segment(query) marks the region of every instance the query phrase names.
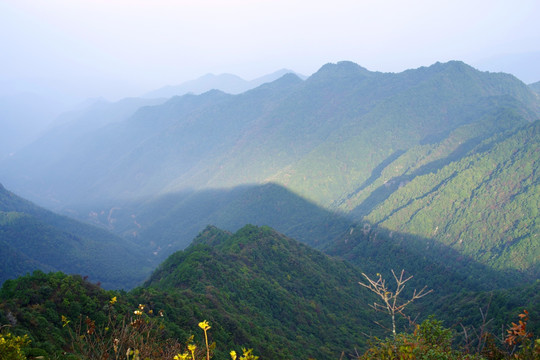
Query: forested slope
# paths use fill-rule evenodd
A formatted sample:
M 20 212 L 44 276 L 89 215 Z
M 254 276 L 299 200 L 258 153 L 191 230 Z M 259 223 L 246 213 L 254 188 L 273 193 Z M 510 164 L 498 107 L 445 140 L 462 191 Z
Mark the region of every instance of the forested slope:
M 17 335 L 29 334 L 33 356 L 55 356 L 60 359 L 69 358 L 70 354 L 97 354 L 105 348 L 111 356 L 113 349 L 121 349 L 124 354 L 128 348 L 144 351 L 151 349 L 157 354 L 175 349 L 173 353 L 152 358 L 169 358 L 182 351 L 183 343 L 193 335 L 195 344 L 204 346 L 204 338 L 197 324 L 206 319 L 210 325 L 210 340 L 218 344 L 212 351 L 216 359 L 228 359 L 230 349 L 253 348 L 255 354 L 265 358 L 293 359 L 313 357 L 319 359 L 353 358 L 368 347 L 370 336 L 384 337 L 389 334 L 381 326 L 389 326 L 389 316 L 385 313 L 374 313 L 369 306 L 375 299 L 372 293 L 358 284 L 363 271 L 375 278 L 374 263 L 363 264 L 367 257 L 374 259 L 369 249 L 357 266 L 327 256 L 265 227 L 247 225 L 234 234 L 208 226 L 186 250 L 174 253 L 158 268 L 144 285 L 129 292 L 104 290 L 79 276 L 38 272 L 5 282 L 0 290 L 0 324 L 11 324 L 9 331 Z M 531 313 L 528 330 L 538 332 L 539 317 L 538 282 L 490 292 L 467 289 L 475 280 L 452 278 L 452 268 L 441 271 L 440 264 L 427 269 L 437 278 L 434 282 L 421 273 L 406 272 L 407 276 L 416 275 L 400 297 L 403 301 L 411 295 L 413 288 L 440 282 L 434 292 L 407 307 L 406 313 L 421 322 L 430 314 L 436 314 L 445 326 L 463 335 L 463 328 L 472 334 L 485 324 L 485 330 L 496 333 L 526 309 Z M 399 318 L 397 332 L 412 332 L 406 320 Z M 444 289 L 448 283 L 462 281 L 462 290 Z M 472 266 L 470 270 L 485 281 L 486 276 Z M 392 289 L 392 281 L 385 270 L 384 276 Z M 352 236 L 344 245 L 357 244 Z M 403 263 L 410 262 L 414 257 L 404 257 Z M 455 340 L 464 340 L 458 333 Z M 444 276 L 451 278 L 444 283 Z M 488 317 L 482 321 L 482 313 Z
M 538 275 L 540 254 L 538 211 L 540 204 L 540 181 L 538 176 L 540 133 L 540 120 L 523 127 L 502 132 L 477 144 L 464 156 L 431 171 L 408 169 L 402 175 L 389 178 L 386 184 L 379 186 L 383 191 L 393 186 L 369 211 L 362 209 L 366 214 L 365 219 L 382 227 L 427 238 L 432 238 L 494 268 L 503 269 L 516 269 Z M 399 159 L 388 167 L 399 167 Z M 407 176 L 416 172 L 418 176 Z
M 0 185 L 0 250 L 1 263 L 0 282 L 19 276 L 37 269 L 48 271 L 56 271 L 61 270 L 67 273 L 78 274 L 89 277 L 93 281 L 100 281 L 106 288 L 119 287 L 130 288 L 143 281 L 152 268 L 152 264 L 137 245 L 105 230 L 82 223 L 53 213 L 18 197 Z

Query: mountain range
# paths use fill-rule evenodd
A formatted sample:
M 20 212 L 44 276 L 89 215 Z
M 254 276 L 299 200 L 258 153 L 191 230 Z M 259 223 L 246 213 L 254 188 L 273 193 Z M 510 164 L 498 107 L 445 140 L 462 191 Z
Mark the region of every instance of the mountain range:
M 27 147 L 0 161 L 0 180 L 10 191 L 2 188 L 1 254 L 5 264 L 2 281 L 36 268 L 86 274 L 108 287 L 130 288 L 144 281 L 153 269 L 177 250 L 185 249 L 209 223 L 233 233 L 247 224 L 268 225 L 287 236 L 365 269 L 382 273 L 397 266 L 412 270 L 442 292 L 459 290 L 459 286 L 474 290 L 502 289 L 536 279 L 540 274 L 538 147 L 540 132 L 540 101 L 534 83 L 528 86 L 509 74 L 481 72 L 459 61 L 450 61 L 395 74 L 372 72 L 350 62 L 327 64 L 306 80 L 291 73 L 236 95 L 217 90 L 162 99 L 127 99 L 114 103 L 98 102 L 85 109 L 65 114 L 53 128 Z M 57 215 L 18 197 L 14 193 L 64 215 Z M 454 281 L 441 281 L 442 273 Z M 483 276 L 468 277 L 472 271 Z
M 538 147 L 540 99 L 533 89 L 509 74 L 481 72 L 459 61 L 450 61 L 395 74 L 371 72 L 352 62 L 329 63 L 304 81 L 293 73 L 234 96 L 215 89 L 200 95 L 175 96 L 165 101 L 133 99 L 101 107 L 97 110 L 73 115 L 29 146 L 0 162 L 0 180 L 12 191 L 39 204 L 106 229 L 144 248 L 145 255 L 157 263 L 176 250 L 185 248 L 202 228 L 211 223 L 233 232 L 247 223 L 271 226 L 289 236 L 323 250 L 356 226 L 377 228 L 433 240 L 494 269 L 538 276 L 540 252 L 538 237 Z
M 294 73 L 294 71 L 286 69 L 282 69 L 275 72 L 257 78 L 252 80 L 245 80 L 236 75 L 230 74 L 207 74 L 196 79 L 185 82 L 179 85 L 171 86 L 171 85 L 160 88 L 147 93 L 142 96 L 144 98 L 169 98 L 175 96 L 181 96 L 187 94 L 201 94 L 213 90 L 219 90 L 231 94 L 239 94 L 262 85 L 262 84 L 272 82 L 289 73 Z M 303 75 L 295 74 L 300 77 L 305 78 Z

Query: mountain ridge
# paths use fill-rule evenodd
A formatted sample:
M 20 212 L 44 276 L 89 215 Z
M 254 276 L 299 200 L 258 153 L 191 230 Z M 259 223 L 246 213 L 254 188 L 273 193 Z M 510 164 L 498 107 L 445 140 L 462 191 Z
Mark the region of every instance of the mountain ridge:
M 63 161 L 94 163 L 107 170 L 94 169 L 75 181 L 66 179 L 71 176 L 57 167 L 39 175 L 40 181 L 65 183 L 54 192 L 64 192 L 75 184 L 86 184 L 85 193 L 99 195 L 99 187 L 109 189 L 108 197 L 127 189 L 123 181 L 126 176 L 140 180 L 129 191 L 148 194 L 153 192 L 179 190 L 186 187 L 221 187 L 253 182 L 276 181 L 326 206 L 352 185 L 346 185 L 347 181 L 360 182 L 368 178 L 368 173 L 389 155 L 382 152 L 407 148 L 428 136 L 449 131 L 472 119 L 461 119 L 459 114 L 480 100 L 504 94 L 525 103 L 531 113 L 524 120 L 530 121 L 540 113 L 538 101 L 529 88 L 511 76 L 482 73 L 460 62 L 440 64 L 396 74 L 372 73 L 352 63 L 343 62 L 335 65 L 328 64 L 301 84 L 297 81 L 273 90 L 270 86 L 238 95 L 221 95 L 211 92 L 198 96 L 174 98 L 162 105 L 142 109 L 131 118 L 115 126 L 102 129 L 82 142 L 77 161 L 71 153 Z M 304 165 L 311 168 L 316 156 L 323 159 L 323 164 L 333 165 L 326 172 L 337 173 L 336 164 L 345 168 L 340 180 L 329 183 L 317 172 L 311 174 Z M 0 174 L 10 183 L 19 183 L 14 189 L 26 196 L 20 180 L 11 179 L 24 159 L 14 158 L 2 163 L 12 164 L 7 169 L 0 164 Z M 385 150 L 375 152 L 367 162 L 360 163 L 349 149 L 354 146 L 368 152 L 367 145 L 373 146 L 374 138 Z M 139 168 L 156 163 L 157 158 L 165 171 L 140 172 Z M 331 67 L 344 75 L 336 78 L 322 76 Z M 113 161 L 105 162 L 98 159 L 113 153 L 120 155 Z M 34 180 L 38 174 L 27 168 L 25 178 Z M 66 180 L 48 177 L 56 173 L 61 174 Z M 184 103 L 183 108 L 170 107 L 180 101 Z M 299 175 L 292 175 L 287 169 L 293 167 Z M 188 99 L 195 101 L 201 105 L 189 105 Z M 365 80 L 357 81 L 358 73 Z M 431 102 L 440 106 L 425 106 Z M 158 122 L 164 116 L 170 120 Z M 97 138 L 110 140 L 107 144 Z M 393 126 L 399 119 L 400 127 Z M 384 136 L 389 131 L 394 133 L 390 136 Z M 91 143 L 104 145 L 98 148 Z M 172 169 L 170 163 L 178 164 Z M 156 142 L 162 143 L 159 150 Z
M 168 98 L 175 96 L 180 96 L 186 94 L 201 94 L 214 89 L 222 91 L 231 94 L 239 94 L 257 87 L 265 83 L 272 82 L 289 73 L 295 74 L 301 78 L 305 78 L 305 76 L 297 74 L 293 71 L 288 69 L 281 69 L 269 74 L 261 76 L 252 80 L 245 80 L 237 75 L 225 73 L 216 75 L 210 73 L 193 80 L 187 81 L 179 85 L 170 85 L 148 92 L 141 97 L 146 98 L 159 98 L 163 97 Z
M 530 88 L 511 75 L 481 72 L 462 62 L 452 61 L 395 74 L 371 72 L 352 62 L 328 64 L 304 81 L 291 74 L 238 95 L 233 95 L 215 90 L 203 94 L 174 97 L 162 104 L 140 108 L 129 118 L 107 125 L 73 140 L 78 146 L 60 153 L 52 165 L 48 154 L 28 153 L 0 163 L 0 175 L 6 184 L 16 184 L 25 197 L 29 189 L 58 208 L 78 212 L 81 219 L 95 220 L 163 257 L 178 246 L 186 246 L 199 229 L 209 223 L 241 226 L 254 217 L 243 210 L 250 208 L 259 211 L 258 224 L 266 222 L 281 231 L 320 246 L 336 237 L 348 221 L 363 221 L 379 204 L 399 194 L 414 180 L 433 178 L 457 166 L 489 139 L 502 144 L 513 129 L 529 125 L 540 117 L 539 98 Z M 299 205 L 295 195 L 332 213 L 319 225 L 299 217 L 284 218 L 292 212 L 279 210 Z M 503 222 L 501 228 L 507 227 L 529 239 L 537 233 L 533 226 L 517 231 L 511 222 Z M 107 214 L 112 211 L 123 216 L 122 222 L 113 223 L 90 214 Z M 501 155 L 477 151 L 477 156 L 484 156 L 484 162 L 502 163 Z M 508 251 L 485 240 L 490 255 Z M 162 199 L 173 204 L 169 216 L 158 205 Z M 398 212 L 411 198 L 390 209 L 382 218 Z M 411 231 L 426 238 L 434 237 L 435 225 L 430 232 Z M 506 155 L 524 150 L 515 142 Z M 247 183 L 262 187 L 251 191 L 241 190 Z M 324 213 L 311 210 L 301 214 L 319 213 L 312 219 L 321 219 Z M 511 267 L 527 268 L 528 258 L 522 265 L 509 263 Z M 189 230 L 179 237 L 179 223 Z M 291 194 L 284 196 L 279 188 L 264 184 L 275 184 Z M 532 213 L 520 208 L 527 222 Z M 173 220 L 173 214 L 192 221 Z M 337 220 L 340 215 L 350 216 L 347 221 Z M 500 262 L 479 254 L 485 261 Z M 494 195 L 487 191 L 481 195 L 486 198 Z M 267 204 L 275 213 L 263 210 Z M 456 217 L 456 223 L 469 220 Z M 374 218 L 369 223 L 384 223 Z M 476 235 L 474 242 L 485 241 Z

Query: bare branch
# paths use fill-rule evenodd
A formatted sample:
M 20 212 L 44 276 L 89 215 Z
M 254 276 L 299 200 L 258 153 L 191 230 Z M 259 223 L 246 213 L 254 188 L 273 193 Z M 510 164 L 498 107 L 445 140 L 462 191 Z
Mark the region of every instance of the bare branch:
M 418 292 L 414 289 L 412 297 L 403 303 L 399 304 L 398 300 L 399 296 L 404 289 L 406 283 L 414 276 L 410 276 L 404 279 L 404 270 L 402 270 L 398 278 L 393 269 L 391 271 L 396 283 L 396 288 L 393 293 L 387 286 L 381 274 L 376 274 L 377 279 L 372 279 L 364 273 L 361 274 L 366 278 L 367 283 L 359 282 L 361 286 L 365 287 L 379 296 L 384 304 L 380 304 L 376 302 L 372 305 L 368 305 L 374 309 L 374 310 L 390 314 L 392 322 L 392 332 L 394 337 L 396 336 L 395 323 L 395 314 L 397 313 L 401 315 L 412 323 L 412 319 L 403 312 L 404 308 L 414 301 L 423 297 L 433 291 L 431 290 L 427 290 L 427 285 Z

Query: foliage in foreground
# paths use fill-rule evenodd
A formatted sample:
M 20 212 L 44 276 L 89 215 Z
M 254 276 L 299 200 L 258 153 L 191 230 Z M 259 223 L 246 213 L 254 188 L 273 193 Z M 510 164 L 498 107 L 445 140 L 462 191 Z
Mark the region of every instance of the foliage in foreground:
M 384 352 L 388 359 L 444 358 L 515 359 L 526 359 L 537 350 L 531 339 L 527 313 L 511 330 L 511 342 L 502 347 L 504 338 L 480 336 L 474 345 L 469 336 L 459 349 L 454 341 L 441 341 L 439 336 L 426 336 L 435 332 L 447 334 L 438 322 L 423 332 L 421 327 L 411 334 L 405 333 L 397 334 L 390 340 L 378 340 L 372 336 L 372 345 L 367 344 L 368 334 L 382 338 L 380 329 L 369 326 L 374 314 L 366 311 L 365 300 L 370 301 L 357 281 L 363 276 L 359 270 L 325 256 L 282 236 L 265 227 L 246 226 L 234 235 L 209 226 L 191 247 L 170 257 L 154 274 L 145 286 L 129 292 L 106 291 L 80 277 L 56 273 L 46 274 L 39 272 L 6 282 L 0 290 L 0 324 L 11 324 L 9 331 L 15 336 L 28 336 L 31 345 L 22 347 L 30 359 L 40 356 L 53 359 L 162 359 L 230 359 L 230 349 L 248 345 L 264 359 L 336 359 L 342 351 L 349 353 L 367 351 L 363 358 L 380 358 Z M 394 275 L 399 290 L 380 290 L 382 300 L 394 298 L 401 293 L 400 288 L 410 277 Z M 207 331 L 210 325 L 206 321 L 201 322 L 204 334 L 197 332 L 191 336 L 201 319 L 208 319 L 213 325 L 210 340 Z M 403 315 L 403 302 L 392 302 L 395 313 Z M 404 294 L 405 299 L 419 298 L 420 293 Z M 380 274 L 374 283 L 384 285 Z M 247 349 L 242 357 L 249 359 L 250 353 Z M 455 339 L 451 333 L 442 339 Z M 348 358 L 358 358 L 362 356 L 355 353 Z M 462 322 L 469 332 L 470 323 Z M 492 353 L 485 353 L 484 349 L 493 349 Z M 526 307 L 538 314 L 538 309 Z M 455 316 L 458 312 L 446 311 Z
M 50 341 L 62 337 L 62 341 L 55 345 L 61 346 L 62 351 L 45 351 L 52 347 L 39 339 L 35 332 L 39 326 L 27 335 L 23 335 L 19 326 L 4 327 L 0 341 L 0 359 L 111 359 L 144 360 L 148 359 L 195 360 L 216 359 L 253 360 L 257 358 L 250 349 L 242 348 L 242 356 L 234 350 L 228 353 L 229 345 L 214 337 L 209 331 L 212 326 L 205 320 L 198 324 L 204 333 L 186 337 L 187 341 L 181 342 L 167 330 L 168 320 L 158 308 L 142 304 L 134 305 L 127 294 L 104 291 L 88 286 L 87 293 L 97 292 L 85 300 L 83 293 L 77 293 L 82 305 L 88 309 L 96 295 L 102 303 L 94 307 L 94 311 L 77 317 L 55 314 L 58 318 L 53 326 L 44 322 L 43 314 L 33 313 L 38 324 L 45 326 L 47 331 L 56 334 Z M 412 333 L 403 332 L 385 340 L 373 337 L 365 353 L 342 355 L 341 359 L 374 360 L 429 359 L 472 360 L 508 360 L 512 359 L 531 360 L 540 359 L 540 339 L 535 340 L 528 326 L 529 314 L 525 311 L 519 315 L 519 320 L 507 329 L 505 337 L 497 337 L 481 328 L 463 344 L 458 346 L 455 339 L 456 331 L 442 327 L 442 322 L 431 318 L 416 326 Z M 60 284 L 78 284 L 79 279 L 58 273 L 47 275 Z M 319 354 L 318 359 L 337 359 L 340 355 L 328 356 Z M 25 301 L 32 302 L 36 300 L 27 297 Z M 295 351 L 287 346 L 283 351 Z M 294 359 L 308 358 L 300 355 Z M 38 293 L 44 289 L 34 288 Z M 38 303 L 30 307 L 41 307 Z M 15 288 L 11 286 L 2 291 Z M 86 311 L 79 307 L 82 314 Z
M 69 327 L 71 342 L 67 348 L 66 353 L 75 355 L 78 359 L 115 359 L 138 360 L 164 359 L 181 360 L 200 360 L 213 358 L 216 343 L 209 343 L 209 337 L 208 332 L 212 326 L 205 320 L 198 324 L 204 333 L 204 345 L 197 346 L 194 336 L 190 336 L 184 345 L 177 340 L 166 336 L 163 323 L 163 314 L 160 310 L 157 315 L 145 305 L 141 304 L 130 314 L 120 317 L 114 315 L 113 310 L 118 298 L 114 297 L 109 301 L 110 315 L 106 326 L 97 327 L 94 320 L 87 317 L 76 326 L 71 328 L 69 319 L 62 317 L 63 327 Z M 251 350 L 242 349 L 244 354 L 238 358 L 234 350 L 229 353 L 233 360 L 255 360 L 259 358 L 253 355 Z
M 473 348 L 468 344 L 464 348 L 456 349 L 453 343 L 455 333 L 450 329 L 444 328 L 441 321 L 436 320 L 431 317 L 420 324 L 416 325 L 413 333 L 400 333 L 394 338 L 384 340 L 374 339 L 370 348 L 362 355 L 357 358 L 361 360 L 400 360 L 405 359 L 444 360 L 498 360 L 511 359 L 534 360 L 540 359 L 540 339 L 532 340 L 533 335 L 525 329 L 528 318 L 528 313 L 524 311 L 518 324 L 513 323 L 511 328 L 507 330 L 507 334 L 501 346 L 496 346 L 497 340 L 492 333 L 480 333 L 477 346 Z
M 63 327 L 68 327 L 72 339 L 63 356 L 55 358 L 68 359 L 106 359 L 147 360 L 160 359 L 183 360 L 209 360 L 214 358 L 215 343 L 209 343 L 210 324 L 205 320 L 198 324 L 204 333 L 204 341 L 199 347 L 192 335 L 184 345 L 175 340 L 162 337 L 161 314 L 156 316 L 141 303 L 136 310 L 122 318 L 110 318 L 107 326 L 97 327 L 94 320 L 87 318 L 79 324 L 71 327 L 70 322 L 66 317 L 62 317 Z M 477 347 L 466 346 L 457 349 L 453 343 L 455 332 L 442 326 L 442 322 L 431 317 L 415 327 L 413 333 L 401 333 L 394 337 L 383 340 L 373 338 L 369 349 L 361 355 L 356 354 L 349 357 L 359 360 L 398 360 L 413 359 L 436 360 L 540 360 L 540 338 L 533 341 L 533 334 L 527 330 L 528 314 L 526 309 L 520 316 L 520 320 L 509 328 L 501 346 L 497 346 L 494 334 L 480 332 Z M 27 336 L 16 336 L 5 330 L 0 336 L 0 360 L 48 359 L 48 356 L 25 356 L 23 349 L 28 353 L 30 341 Z M 234 349 L 228 354 L 232 360 L 258 360 L 251 349 L 242 348 L 242 355 L 238 355 Z M 110 301 L 111 310 L 117 300 L 114 296 Z M 344 352 L 340 359 L 344 359 Z
M 15 336 L 7 331 L 3 331 L 5 332 L 0 333 L 0 360 L 17 360 L 21 359 L 22 360 L 26 358 L 21 348 L 28 346 L 29 342 L 27 335 L 21 336 Z
M 386 313 L 391 317 L 392 327 L 392 339 L 380 341 L 375 337 L 371 346 L 360 359 L 365 360 L 438 359 L 472 360 L 477 359 L 533 359 L 540 358 L 540 339 L 537 340 L 538 344 L 529 340 L 534 336 L 528 330 L 529 313 L 526 309 L 519 316 L 519 324 L 513 323 L 507 331 L 507 335 L 499 341 L 505 349 L 495 346 L 495 336 L 485 330 L 488 322 L 482 309 L 483 324 L 477 329 L 473 328 L 470 337 L 467 332 L 467 328 L 462 325 L 465 344 L 462 349 L 456 349 L 452 346 L 455 336 L 452 330 L 444 328 L 441 321 L 435 320 L 432 315 L 420 325 L 416 325 L 415 320 L 404 313 L 404 309 L 415 300 L 419 299 L 430 293 L 426 286 L 419 291 L 415 289 L 411 297 L 403 299 L 400 296 L 411 276 L 404 277 L 404 269 L 398 277 L 392 269 L 392 274 L 396 283 L 395 288 L 391 289 L 386 283 L 381 274 L 377 274 L 377 278 L 371 278 L 364 273 L 361 274 L 367 279 L 367 283 L 359 282 L 359 284 L 379 296 L 382 302 L 371 305 L 375 310 Z M 407 320 L 414 328 L 414 332 L 396 334 L 396 315 L 400 315 Z

